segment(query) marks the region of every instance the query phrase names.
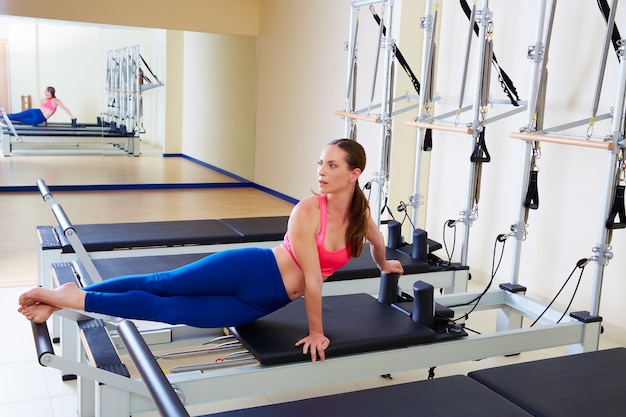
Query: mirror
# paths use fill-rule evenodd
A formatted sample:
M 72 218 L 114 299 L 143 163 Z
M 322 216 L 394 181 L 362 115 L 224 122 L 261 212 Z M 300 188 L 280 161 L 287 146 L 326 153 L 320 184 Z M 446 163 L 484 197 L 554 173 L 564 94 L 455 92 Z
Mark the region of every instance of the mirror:
M 71 111 L 79 125 L 102 126 L 101 131 L 109 130 L 109 121 L 119 129 L 120 123 L 128 125 L 128 130 L 141 132 L 143 143 L 161 149 L 163 145 L 163 123 L 158 123 L 160 109 L 154 103 L 163 102 L 164 89 L 151 88 L 149 92 L 141 91 L 137 94 L 133 93 L 137 89 L 127 80 L 136 73 L 144 75 L 137 78 L 148 88 L 150 83 L 160 85 L 165 66 L 165 30 L 127 27 L 4 16 L 0 16 L 0 37 L 3 62 L 0 62 L 0 84 L 1 88 L 0 103 L 8 113 L 17 113 L 28 107 L 38 108 L 47 86 L 55 87 L 57 96 Z M 48 120 L 49 126 L 71 123 L 70 118 L 61 108 Z M 106 142 L 106 135 L 101 132 L 101 142 L 91 146 L 87 143 L 81 144 L 85 150 L 107 150 L 101 143 Z M 33 150 L 46 145 L 33 145 Z M 28 145 L 24 143 L 23 149 L 28 150 Z
M 85 123 L 93 124 L 109 110 L 112 104 L 119 105 L 120 97 L 111 98 L 110 68 L 109 54 L 113 51 L 138 46 L 140 57 L 128 61 L 138 63 L 144 75 L 141 98 L 141 120 L 137 122 L 141 132 L 141 158 L 128 158 L 135 160 L 152 155 L 181 154 L 220 168 L 244 178 L 252 178 L 254 173 L 255 106 L 257 37 L 145 28 L 140 28 L 16 17 L 0 16 L 0 41 L 5 41 L 7 53 L 7 92 L 10 111 L 21 111 L 21 96 L 30 96 L 33 108 L 38 105 L 47 86 L 55 86 L 57 95 L 76 117 L 78 124 Z M 69 117 L 59 108 L 49 123 L 70 123 Z M 98 143 L 101 155 L 107 155 L 108 140 L 103 134 Z M 50 158 L 45 164 L 53 164 L 58 158 Z M 153 180 L 157 178 L 160 168 L 155 168 Z M 33 186 L 30 181 L 26 184 L 8 184 Z M 164 86 L 154 87 L 160 80 Z M 118 57 L 114 66 L 123 59 Z

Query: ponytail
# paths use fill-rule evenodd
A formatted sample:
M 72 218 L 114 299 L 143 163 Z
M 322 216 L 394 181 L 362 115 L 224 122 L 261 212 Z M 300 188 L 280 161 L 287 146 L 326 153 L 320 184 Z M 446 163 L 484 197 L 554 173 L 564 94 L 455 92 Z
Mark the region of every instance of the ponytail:
M 356 258 L 360 256 L 364 247 L 371 215 L 369 207 L 369 202 L 365 194 L 356 180 L 349 212 L 349 224 L 346 233 L 346 244 L 349 249 L 351 257 Z M 336 145 L 346 152 L 346 161 L 351 169 L 359 168 L 362 172 L 365 168 L 366 162 L 366 156 L 364 148 L 357 142 L 351 139 L 344 138 L 331 141 L 328 145 Z
M 350 208 L 350 222 L 346 234 L 346 239 L 351 257 L 356 258 L 360 256 L 365 245 L 365 241 L 367 234 L 368 226 L 370 215 L 369 203 L 364 193 L 361 189 L 357 181 L 355 184 L 355 188 Z

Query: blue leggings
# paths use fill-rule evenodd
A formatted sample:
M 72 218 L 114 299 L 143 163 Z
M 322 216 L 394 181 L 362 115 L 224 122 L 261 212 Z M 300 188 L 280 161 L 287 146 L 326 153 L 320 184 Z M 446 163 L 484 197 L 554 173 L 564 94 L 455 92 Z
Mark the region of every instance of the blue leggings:
M 26 124 L 29 124 L 34 126 L 42 123 L 47 120 L 40 109 L 36 108 L 31 108 L 18 113 L 7 114 L 9 120 Z
M 250 322 L 278 309 L 290 303 L 272 249 L 245 248 L 219 252 L 182 267 L 166 272 L 113 278 L 82 288 L 87 292 L 84 310 L 123 318 L 155 321 L 173 324 L 183 324 L 204 328 L 217 328 L 241 325 Z

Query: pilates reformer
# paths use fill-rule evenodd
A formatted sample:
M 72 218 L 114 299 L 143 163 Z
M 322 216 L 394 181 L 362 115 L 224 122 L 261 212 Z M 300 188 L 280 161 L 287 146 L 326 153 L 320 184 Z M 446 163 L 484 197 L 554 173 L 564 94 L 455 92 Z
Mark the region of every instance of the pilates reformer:
M 68 237 L 69 245 L 74 249 L 72 261 L 54 262 L 47 265 L 49 279 L 45 283 L 46 288 L 53 288 L 56 282 L 77 282 L 81 287 L 100 280 L 122 275 L 148 273 L 173 269 L 192 262 L 217 251 L 225 249 L 224 245 L 204 245 L 204 251 L 187 253 L 101 258 L 93 259 L 79 237 L 78 227 L 72 226 L 61 207 L 46 194 L 64 235 Z M 423 254 L 423 259 L 430 259 L 429 262 L 415 258 L 408 254 L 405 246 L 401 248 L 387 248 L 387 256 L 401 261 L 405 270 L 402 283 L 408 293 L 413 282 L 417 277 L 449 292 L 462 292 L 467 290 L 468 269 L 452 264 L 439 264 L 440 260 L 433 254 Z M 380 272 L 366 248 L 360 258 L 354 259 L 328 279 L 323 291 L 324 295 L 345 294 L 357 292 L 378 293 Z M 76 337 L 75 327 L 67 324 L 65 320 L 53 317 L 53 336 L 55 340 L 60 339 L 62 356 L 72 357 L 76 355 Z M 232 219 L 240 230 L 254 219 Z M 281 222 L 286 229 L 286 218 L 269 218 Z M 130 251 L 112 251 L 113 255 L 121 253 L 125 254 Z M 282 240 L 285 229 L 281 229 L 279 235 Z M 162 339 L 157 335 L 155 343 L 161 343 Z M 436 242 L 432 242 L 431 249 L 437 249 Z M 63 376 L 67 379 L 72 378 L 71 374 Z M 273 245 L 277 242 L 264 242 Z M 154 337 L 158 332 L 152 332 Z
M 568 317 L 557 323 L 558 311 L 550 309 L 540 313 L 543 307 L 522 294 L 491 291 L 481 298 L 478 309 L 508 309 L 534 317 L 541 316 L 542 327 L 521 329 L 508 329 L 477 335 L 467 335 L 459 325 L 448 323 L 451 315 L 462 314 L 470 308 L 466 303 L 477 295 L 472 293 L 434 296 L 433 287 L 421 281 L 415 283 L 413 301 L 406 301 L 397 295 L 397 277 L 382 276 L 378 299 L 366 294 L 325 296 L 323 300 L 325 331 L 331 340 L 326 361 L 313 364 L 292 344 L 307 327 L 303 300 L 299 300 L 250 324 L 229 329 L 253 355 L 252 360 L 223 363 L 206 362 L 170 368 L 167 378 L 188 405 L 267 392 L 321 384 L 333 381 L 388 374 L 398 372 L 552 347 L 569 345 L 573 351 L 594 349 L 594 332 L 598 331 L 599 322 L 586 323 Z M 154 406 L 145 397 L 144 383 L 85 364 L 88 357 L 94 357 L 95 353 L 82 352 L 80 361 L 51 354 L 49 348 L 39 352 L 42 364 L 78 375 L 81 396 L 79 415 L 122 416 Z M 224 333 L 207 329 L 193 329 L 186 326 L 172 326 L 168 328 L 170 338 L 151 348 L 165 350 L 166 346 L 192 350 L 201 348 L 204 339 Z M 33 325 L 37 346 L 49 346 L 50 342 L 46 325 Z M 92 322 L 89 314 L 63 310 L 58 313 L 74 320 Z M 111 336 L 118 349 L 123 349 L 116 333 L 112 331 Z M 92 326 L 102 328 L 110 324 L 96 324 Z M 458 305 L 452 310 L 446 305 Z M 307 375 L 296 379 L 295 375 Z
M 248 218 L 204 219 L 200 220 L 182 221 L 72 225 L 64 210 L 55 200 L 45 181 L 40 179 L 36 182 L 42 198 L 51 209 L 57 221 L 57 226 L 37 226 L 37 233 L 39 242 L 38 253 L 39 272 L 38 285 L 51 289 L 50 272 L 50 264 L 57 262 L 66 262 L 82 257 L 84 265 L 89 265 L 89 259 L 121 258 L 143 256 L 153 256 L 215 252 L 230 248 L 250 246 L 270 247 L 282 240 L 287 229 L 288 216 Z
M 0 132 L 0 140 L 2 144 L 2 152 L 5 157 L 11 156 L 12 152 L 22 145 L 33 144 L 49 146 L 61 144 L 73 144 L 77 146 L 84 144 L 106 144 L 124 151 L 130 155 L 140 156 L 140 138 L 132 132 L 121 131 L 97 124 L 51 124 L 44 126 L 28 126 L 11 123 L 2 109 L 4 123 Z
M 322 414 L 362 417 L 387 415 L 398 416 L 411 416 L 418 412 L 424 415 L 493 417 L 508 416 L 528 416 L 555 417 L 559 416 L 586 417 L 591 415 L 605 417 L 621 415 L 626 408 L 626 351 L 625 347 L 485 369 L 471 372 L 467 375 L 457 375 L 425 381 L 419 381 L 282 403 L 216 413 L 210 416 L 235 417 L 255 416 L 260 417 L 296 415 L 306 417 L 318 416 Z M 190 416 L 180 398 L 159 367 L 153 356 L 132 325 L 128 324 L 124 327 L 122 336 L 160 414 L 166 416 Z
M 605 350 L 484 369 L 471 372 L 467 375 L 457 375 L 425 381 L 420 381 L 368 389 L 301 400 L 216 413 L 210 416 L 237 417 L 269 417 L 295 415 L 306 417 L 318 416 L 322 414 L 362 417 L 387 415 L 398 416 L 412 416 L 417 412 L 428 415 L 439 415 L 450 417 L 471 415 L 476 417 L 525 416 L 555 417 L 565 415 L 573 417 L 586 417 L 591 415 L 605 417 L 621 415 L 626 408 L 626 375 L 623 371 L 626 366 L 626 347 Z M 165 376 L 151 352 L 131 322 L 125 322 L 119 327 L 120 335 L 160 414 L 169 417 L 185 417 L 190 416 L 177 392 Z
M 106 278 L 125 274 L 155 272 L 154 265 L 158 265 L 162 270 L 175 268 L 183 264 L 221 250 L 246 246 L 271 247 L 281 242 L 287 229 L 288 216 L 182 221 L 84 225 L 73 225 L 62 208 L 54 199 L 44 181 L 39 180 L 37 184 L 45 202 L 50 206 L 59 226 L 39 226 L 37 230 L 39 241 L 39 285 L 46 288 L 52 288 L 50 265 L 81 260 L 74 268 L 94 277 L 100 275 Z M 400 223 L 389 224 L 388 257 L 400 259 L 410 280 L 416 274 L 439 288 L 444 288 L 448 292 L 464 292 L 467 288 L 467 268 L 443 262 L 433 253 L 442 246 L 429 238 L 421 242 L 419 255 L 417 247 L 402 242 L 399 229 Z M 355 291 L 350 280 L 359 278 L 359 290 L 374 294 L 378 285 L 377 279 L 379 272 L 367 249 L 361 257 L 352 261 L 330 278 L 331 283 L 345 281 L 347 286 L 341 292 Z M 97 273 L 93 264 L 102 269 Z M 412 282 L 407 282 L 409 291 Z

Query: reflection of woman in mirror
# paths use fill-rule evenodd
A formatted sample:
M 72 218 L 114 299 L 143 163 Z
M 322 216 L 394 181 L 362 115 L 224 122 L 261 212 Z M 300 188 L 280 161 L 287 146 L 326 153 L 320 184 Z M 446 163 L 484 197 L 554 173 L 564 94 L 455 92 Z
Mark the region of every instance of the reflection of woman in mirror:
M 8 118 L 12 121 L 35 126 L 46 122 L 56 111 L 58 107 L 62 108 L 69 116 L 72 121 L 75 119 L 71 112 L 55 95 L 55 88 L 51 86 L 46 88 L 44 95 L 46 96 L 40 101 L 40 108 L 36 108 L 28 109 L 19 113 L 7 114 Z

